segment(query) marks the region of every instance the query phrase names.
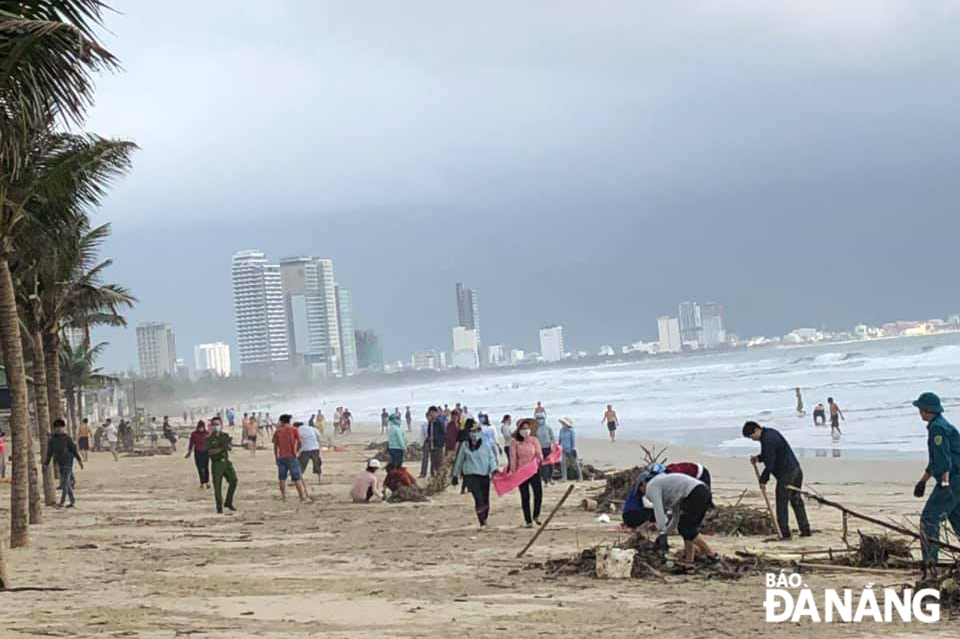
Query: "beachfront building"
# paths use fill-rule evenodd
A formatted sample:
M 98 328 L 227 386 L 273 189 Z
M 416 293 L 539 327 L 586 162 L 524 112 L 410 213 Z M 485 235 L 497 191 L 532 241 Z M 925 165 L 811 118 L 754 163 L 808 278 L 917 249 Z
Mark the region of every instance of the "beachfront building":
M 521 349 L 510 349 L 509 356 L 508 360 L 511 365 L 516 365 L 524 361 L 525 357 L 525 351 Z
M 177 360 L 174 330 L 171 324 L 154 322 L 139 324 L 136 329 L 139 362 L 141 375 L 146 378 L 160 378 L 175 375 L 177 370 L 176 364 Z
M 411 367 L 415 370 L 441 370 L 445 365 L 445 358 L 444 353 L 432 350 L 416 351 L 411 358 Z
M 480 327 L 480 322 L 478 298 L 477 294 L 475 290 L 464 287 L 462 283 L 457 282 L 455 286 L 458 312 L 458 325 L 470 329 L 479 331 Z
M 682 351 L 682 344 L 678 318 L 674 318 L 663 316 L 658 319 L 659 352 L 664 353 L 676 353 Z
M 680 303 L 678 309 L 678 318 L 680 335 L 682 347 L 688 349 L 697 349 L 702 346 L 703 336 L 702 311 L 701 306 L 695 302 L 686 301 Z
M 563 330 L 561 325 L 553 325 L 539 329 L 539 336 L 541 356 L 542 360 L 546 362 L 551 362 L 560 361 L 564 356 L 564 351 Z
M 479 331 L 476 329 L 470 329 L 463 326 L 457 326 L 452 329 L 453 347 L 453 367 L 460 368 L 475 369 L 479 367 L 480 363 L 479 354 Z
M 358 368 L 362 370 L 382 370 L 384 366 L 383 358 L 378 337 L 374 331 L 370 330 L 355 330 L 355 343 L 356 347 Z
M 280 265 L 268 263 L 264 253 L 256 250 L 244 250 L 235 254 L 232 259 L 232 271 L 235 323 L 241 373 L 246 376 L 271 376 L 288 368 L 290 349 Z
M 343 375 L 342 345 L 336 293 L 336 286 L 332 260 L 303 256 L 283 258 L 279 265 L 282 279 L 283 299 L 287 320 L 286 328 L 290 361 L 295 366 L 309 368 L 315 374 Z M 352 324 L 352 308 L 349 316 Z M 353 372 L 356 368 L 354 361 Z
M 228 377 L 231 373 L 230 349 L 228 345 L 222 342 L 216 342 L 214 343 L 199 344 L 194 346 L 195 366 L 195 371 L 200 375 L 207 374 L 219 377 Z
M 707 302 L 700 307 L 702 329 L 701 333 L 702 337 L 702 346 L 705 348 L 716 348 L 725 345 L 726 341 L 726 333 L 724 323 L 723 306 L 716 302 Z
M 352 295 L 349 289 L 336 285 L 335 291 L 337 306 L 337 317 L 340 333 L 340 342 L 342 358 L 342 374 L 349 376 L 356 374 L 358 367 L 358 362 L 353 317 Z
M 503 344 L 494 344 L 487 347 L 487 364 L 494 366 L 503 366 L 506 362 L 506 353 Z

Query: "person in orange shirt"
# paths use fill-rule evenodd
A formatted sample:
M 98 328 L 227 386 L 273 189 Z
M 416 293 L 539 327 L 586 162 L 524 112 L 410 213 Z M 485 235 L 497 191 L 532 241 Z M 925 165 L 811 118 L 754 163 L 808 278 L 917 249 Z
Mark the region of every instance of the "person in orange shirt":
M 306 488 L 303 482 L 298 459 L 301 443 L 298 430 L 291 425 L 291 417 L 288 413 L 280 416 L 279 426 L 274 433 L 272 439 L 278 472 L 279 487 L 282 501 L 286 501 L 286 482 L 288 474 L 294 482 L 301 502 L 307 502 Z

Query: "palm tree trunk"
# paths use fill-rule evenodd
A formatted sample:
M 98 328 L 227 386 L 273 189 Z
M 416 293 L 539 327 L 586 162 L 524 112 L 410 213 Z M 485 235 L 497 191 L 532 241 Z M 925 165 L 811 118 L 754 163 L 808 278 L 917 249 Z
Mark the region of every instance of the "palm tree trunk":
M 43 348 L 42 333 L 34 330 L 32 354 L 33 358 L 34 394 L 40 443 L 41 463 L 46 459 L 51 423 L 48 396 L 48 386 Z M 53 506 L 56 502 L 53 478 L 49 465 L 42 464 L 42 476 L 44 501 L 47 506 Z
M 12 453 L 10 547 L 14 548 L 29 545 L 28 523 L 29 519 L 29 488 L 30 440 L 26 378 L 18 315 L 13 282 L 7 259 L 0 256 L 0 340 L 11 402 L 10 428 Z
M 43 523 L 41 501 L 41 491 L 40 482 L 37 470 L 36 447 L 32 426 L 28 428 L 28 454 L 29 460 L 28 473 L 29 523 L 32 525 Z
M 49 416 L 51 420 L 64 418 L 61 383 L 59 351 L 59 339 L 57 335 L 46 333 L 43 344 L 47 376 L 47 388 Z

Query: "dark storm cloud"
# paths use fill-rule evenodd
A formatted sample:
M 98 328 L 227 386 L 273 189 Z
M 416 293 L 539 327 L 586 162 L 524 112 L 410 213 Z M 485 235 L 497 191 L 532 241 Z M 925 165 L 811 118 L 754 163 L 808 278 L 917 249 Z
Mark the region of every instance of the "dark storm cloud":
M 597 2 L 458 3 L 280 2 L 124 3 L 108 26 L 127 73 L 103 79 L 91 130 L 134 138 L 142 147 L 134 170 L 103 210 L 116 228 L 114 277 L 133 288 L 142 301 L 130 319 L 173 321 L 182 355 L 189 360 L 194 342 L 234 338 L 228 258 L 236 249 L 260 247 L 273 256 L 311 252 L 335 259 L 338 278 L 353 289 L 358 324 L 379 331 L 390 358 L 406 357 L 414 348 L 449 347 L 454 280 L 479 289 L 484 341 L 535 348 L 538 325 L 563 322 L 569 347 L 586 350 L 654 336 L 656 315 L 671 312 L 682 298 L 717 299 L 726 304 L 731 330 L 744 334 L 783 331 L 801 324 L 834 327 L 901 316 L 939 316 L 958 309 L 950 259 L 958 229 L 956 163 L 960 129 L 955 111 L 960 91 L 957 3 L 864 2 L 727 2 L 681 3 Z M 112 332 L 111 367 L 135 362 L 133 335 Z

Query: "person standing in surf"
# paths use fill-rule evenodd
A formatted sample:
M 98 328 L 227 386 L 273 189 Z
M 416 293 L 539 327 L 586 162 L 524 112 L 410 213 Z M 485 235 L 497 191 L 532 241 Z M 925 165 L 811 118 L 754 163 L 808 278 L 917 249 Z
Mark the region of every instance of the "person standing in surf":
M 613 409 L 611 404 L 608 404 L 602 420 L 607 426 L 611 442 L 615 442 L 616 432 L 619 425 L 619 422 L 617 414 Z
M 845 418 L 839 406 L 832 397 L 828 397 L 828 404 L 830 413 L 831 433 L 834 436 L 839 436 L 841 433 L 839 423 L 841 419 L 845 421 Z
M 800 387 L 796 387 L 795 391 L 797 403 L 796 411 L 798 417 L 804 417 L 806 413 L 805 412 L 803 400 Z

